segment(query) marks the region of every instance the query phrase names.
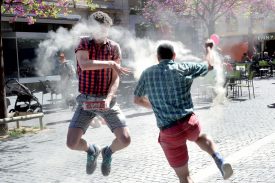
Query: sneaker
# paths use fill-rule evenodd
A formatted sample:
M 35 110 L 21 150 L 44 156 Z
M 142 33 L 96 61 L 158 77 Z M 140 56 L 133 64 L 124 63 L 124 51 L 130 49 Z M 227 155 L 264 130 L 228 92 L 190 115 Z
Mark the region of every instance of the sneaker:
M 233 170 L 231 164 L 227 163 L 224 163 L 221 168 L 222 170 L 222 175 L 224 180 L 226 180 L 232 176 L 233 174 Z
M 110 174 L 111 170 L 111 163 L 112 159 L 111 155 L 107 155 L 106 152 L 105 152 L 108 147 L 107 145 L 104 149 L 103 147 L 101 154 L 102 152 L 102 160 L 103 158 L 101 168 L 102 173 L 104 176 L 108 176 Z
M 225 164 L 223 159 L 219 154 L 218 156 L 214 158 L 216 164 L 220 171 L 222 175 L 224 180 L 225 180 L 231 177 L 233 173 L 233 170 L 231 164 L 227 163 L 226 162 Z
M 268 105 L 266 106 L 270 108 L 275 108 L 275 103 Z
M 87 152 L 87 157 L 86 172 L 87 174 L 91 174 L 95 171 L 97 164 L 97 159 L 100 153 L 100 147 L 96 145 L 94 145 L 95 151 L 95 153 L 94 154 L 88 153 Z

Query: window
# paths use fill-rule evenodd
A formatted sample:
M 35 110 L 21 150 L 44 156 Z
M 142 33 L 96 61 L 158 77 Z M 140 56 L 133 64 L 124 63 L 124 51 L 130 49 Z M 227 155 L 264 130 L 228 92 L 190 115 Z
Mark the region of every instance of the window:
M 3 43 L 3 52 L 4 66 L 5 78 L 18 78 L 18 67 L 17 63 L 16 46 L 16 39 L 14 38 L 4 38 L 2 39 Z
M 36 50 L 40 42 L 44 40 L 40 39 L 33 39 L 21 38 L 17 38 L 17 49 L 16 46 L 16 38 L 3 38 L 3 56 L 4 60 L 5 78 L 19 78 L 34 77 L 43 76 L 58 75 L 58 67 L 59 63 L 56 55 L 53 55 L 46 64 L 41 60 L 37 60 L 37 55 Z

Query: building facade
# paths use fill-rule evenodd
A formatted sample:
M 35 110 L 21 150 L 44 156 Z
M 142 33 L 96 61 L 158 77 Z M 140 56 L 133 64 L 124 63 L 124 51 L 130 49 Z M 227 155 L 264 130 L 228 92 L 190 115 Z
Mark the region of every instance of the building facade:
M 3 51 L 5 74 L 5 78 L 16 78 L 21 82 L 36 82 L 40 80 L 52 79 L 57 77 L 51 77 L 58 74 L 57 67 L 58 69 L 58 60 L 53 61 L 56 66 L 50 72 L 43 74 L 37 72 L 34 62 L 40 62 L 36 59 L 37 55 L 36 50 L 41 42 L 46 39 L 49 32 L 58 30 L 61 27 L 70 30 L 79 20 L 88 18 L 92 12 L 84 2 L 79 0 L 77 4 L 70 3 L 70 9 L 72 13 L 66 16 L 59 15 L 57 19 L 49 18 L 38 18 L 35 24 L 29 26 L 25 18 L 18 18 L 16 22 L 10 23 L 11 15 L 1 15 L 1 28 L 3 44 Z M 113 19 L 114 24 L 129 28 L 129 9 L 128 0 L 107 0 L 103 1 L 97 0 L 92 1 L 99 6 L 95 9 L 108 13 Z M 74 60 L 74 54 L 70 54 L 66 57 L 69 59 Z
M 235 50 L 235 52 L 232 56 L 236 61 L 240 61 L 242 56 L 244 52 L 251 52 L 250 55 L 257 52 L 262 56 L 264 52 L 268 52 L 269 56 L 273 54 L 275 50 L 275 13 L 271 11 L 268 15 L 260 14 L 248 16 L 242 16 L 236 17 L 229 19 L 224 18 L 217 22 L 216 29 L 217 34 L 219 34 L 224 47 L 232 47 L 232 50 Z M 235 49 L 234 47 L 239 47 Z

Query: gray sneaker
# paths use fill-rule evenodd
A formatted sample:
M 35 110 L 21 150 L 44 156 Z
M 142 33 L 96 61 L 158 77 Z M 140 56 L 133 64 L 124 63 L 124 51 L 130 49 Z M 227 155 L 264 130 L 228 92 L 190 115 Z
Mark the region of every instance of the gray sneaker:
M 108 147 L 107 145 L 104 149 L 103 147 L 101 154 L 102 152 L 102 160 L 103 158 L 101 168 L 102 173 L 104 176 L 108 176 L 110 174 L 111 170 L 111 163 L 112 159 L 111 155 L 107 155 L 105 152 L 105 151 Z
M 100 147 L 96 145 L 94 145 L 95 151 L 95 153 L 94 154 L 88 153 L 87 152 L 87 157 L 86 172 L 87 174 L 91 174 L 95 171 L 97 164 L 97 159 L 100 153 Z
M 221 168 L 222 172 L 221 170 L 223 178 L 225 180 L 226 180 L 232 176 L 233 172 L 232 166 L 228 163 L 224 163 Z
M 231 177 L 233 173 L 233 171 L 232 167 L 229 163 L 225 163 L 223 158 L 219 153 L 215 153 L 213 156 L 214 160 L 222 175 L 224 180 L 225 180 Z

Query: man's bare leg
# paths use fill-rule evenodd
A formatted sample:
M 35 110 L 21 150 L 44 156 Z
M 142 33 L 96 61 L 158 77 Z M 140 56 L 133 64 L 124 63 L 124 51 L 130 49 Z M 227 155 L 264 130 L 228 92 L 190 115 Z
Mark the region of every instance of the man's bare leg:
M 204 151 L 205 151 L 211 156 L 216 152 L 216 148 L 214 143 L 210 137 L 205 134 L 201 134 L 198 138 L 197 141 L 195 141 L 198 146 Z
M 224 159 L 223 158 L 216 150 L 215 144 L 211 138 L 204 134 L 200 135 L 196 142 L 199 147 L 203 150 L 207 152 L 214 160 L 217 166 L 221 172 L 222 175 L 224 179 L 227 179 L 232 176 L 233 172 L 233 170 L 230 164 L 228 163 L 224 163 Z
M 82 138 L 83 134 L 84 134 L 82 129 L 80 128 L 70 128 L 68 129 L 67 138 L 67 145 L 70 149 L 74 150 L 83 151 L 88 151 L 88 147 L 89 149 L 87 142 L 83 139 Z
M 116 137 L 113 141 L 111 145 L 110 144 L 110 149 L 111 149 L 113 153 L 122 149 L 126 147 L 130 144 L 131 140 L 129 133 L 129 131 L 127 127 L 122 127 L 124 128 L 118 128 L 114 130 L 114 133 Z
M 70 149 L 74 150 L 85 151 L 87 152 L 87 157 L 86 172 L 87 174 L 91 174 L 95 171 L 97 164 L 97 159 L 100 153 L 100 147 L 99 147 L 95 145 L 88 145 L 88 144 L 83 138 L 82 140 L 83 130 L 80 128 L 69 128 L 67 136 L 67 145 Z
M 187 164 L 181 167 L 175 168 L 173 168 L 175 171 L 180 181 L 180 183 L 194 183 L 189 174 L 188 163 L 185 163 Z
M 131 140 L 128 128 L 124 127 L 122 128 L 116 128 L 114 131 L 114 133 L 116 137 L 113 141 L 111 145 L 108 147 L 107 145 L 106 147 L 102 149 L 102 154 L 103 160 L 101 168 L 102 173 L 104 176 L 108 176 L 109 175 L 111 171 L 111 167 L 112 155 L 113 153 L 122 149 L 126 147 L 130 144 Z

